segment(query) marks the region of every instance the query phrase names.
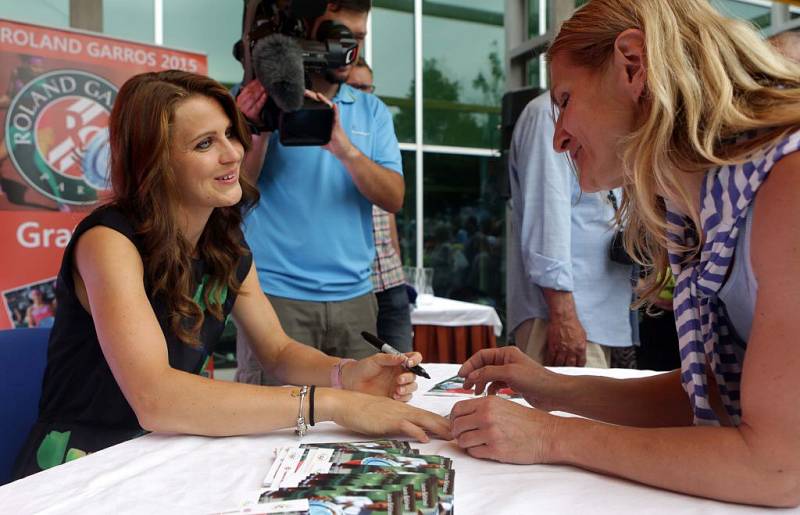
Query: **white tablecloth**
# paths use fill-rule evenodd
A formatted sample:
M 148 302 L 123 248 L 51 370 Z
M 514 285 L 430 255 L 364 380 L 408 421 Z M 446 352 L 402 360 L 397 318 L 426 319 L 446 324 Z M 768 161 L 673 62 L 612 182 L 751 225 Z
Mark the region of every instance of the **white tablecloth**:
M 452 327 L 478 325 L 493 325 L 495 336 L 499 337 L 502 333 L 503 325 L 495 309 L 490 306 L 459 301 L 445 298 L 435 297 L 428 303 L 421 303 L 418 296 L 417 307 L 411 311 L 411 320 L 413 325 L 435 325 Z
M 105 450 L 7 485 L 0 487 L 0 513 L 15 514 L 41 513 L 54 514 L 184 514 L 211 513 L 235 508 L 256 492 L 272 461 L 274 447 L 293 444 L 298 441 L 289 429 L 267 435 L 220 438 L 152 434 Z M 449 456 L 453 459 L 455 471 L 455 508 L 458 515 L 485 514 L 671 514 L 718 514 L 776 513 L 776 511 L 712 501 L 665 491 L 567 466 L 539 465 L 508 465 L 471 458 L 451 442 L 435 441 L 427 444 L 411 443 L 424 452 Z M 304 442 L 357 440 L 364 438 L 325 422 L 313 427 Z M 456 373 L 457 365 L 427 364 L 432 380 L 420 379 L 420 392 L 427 391 L 432 384 Z M 457 399 L 419 395 L 411 402 L 440 413 L 446 413 Z M 562 369 L 567 373 L 591 372 L 616 377 L 644 376 L 649 373 L 627 370 Z M 796 513 L 800 510 L 780 510 L 781 514 Z

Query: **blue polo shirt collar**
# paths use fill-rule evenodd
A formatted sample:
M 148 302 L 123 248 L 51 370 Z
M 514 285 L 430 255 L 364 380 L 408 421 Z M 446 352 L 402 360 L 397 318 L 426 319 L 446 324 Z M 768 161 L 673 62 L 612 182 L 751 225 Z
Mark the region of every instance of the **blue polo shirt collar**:
M 334 103 L 353 104 L 356 100 L 355 93 L 355 89 L 345 83 L 341 84 L 339 89 L 333 100 Z

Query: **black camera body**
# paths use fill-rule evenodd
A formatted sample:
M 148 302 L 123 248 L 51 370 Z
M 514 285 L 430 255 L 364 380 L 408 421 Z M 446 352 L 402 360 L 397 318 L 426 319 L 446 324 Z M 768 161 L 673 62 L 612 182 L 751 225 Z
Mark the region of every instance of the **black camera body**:
M 268 92 L 268 100 L 260 116 L 259 131 L 278 131 L 281 143 L 286 146 L 319 146 L 329 143 L 334 121 L 334 111 L 324 103 L 304 97 L 303 91 L 311 88 L 310 73 L 322 74 L 354 63 L 358 55 L 358 42 L 346 26 L 327 20 L 317 28 L 316 40 L 307 39 L 309 24 L 324 13 L 327 5 L 327 0 L 249 0 L 245 7 L 242 39 L 234 45 L 233 55 L 244 65 L 244 83 L 257 77 Z

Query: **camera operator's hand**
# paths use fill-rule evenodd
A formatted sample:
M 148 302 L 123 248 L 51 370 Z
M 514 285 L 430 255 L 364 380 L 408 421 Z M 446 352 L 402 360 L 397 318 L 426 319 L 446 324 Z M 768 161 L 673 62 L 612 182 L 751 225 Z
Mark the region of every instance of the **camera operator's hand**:
M 258 80 L 254 79 L 242 87 L 236 99 L 236 104 L 247 119 L 252 123 L 259 123 L 260 114 L 267 100 L 268 95 L 262 84 Z
M 249 123 L 256 126 L 260 125 L 261 112 L 267 100 L 268 95 L 262 84 L 258 80 L 254 79 L 242 87 L 236 98 L 236 104 Z M 256 184 L 260 175 L 263 165 L 269 140 L 268 133 L 252 134 L 250 151 L 246 153 L 242 167 L 242 173 L 251 184 Z
M 330 142 L 322 147 L 338 159 L 347 170 L 360 193 L 373 204 L 391 213 L 399 211 L 402 207 L 404 192 L 404 181 L 402 175 L 373 161 L 358 149 L 350 140 L 341 123 L 339 106 L 334 104 L 324 95 L 317 93 L 317 99 L 328 105 L 334 112 L 334 124 L 332 129 Z
M 340 116 L 338 106 L 333 103 L 321 93 L 315 93 L 317 100 L 325 103 L 334 110 L 334 124 L 332 129 L 330 142 L 322 147 L 330 152 L 341 161 L 357 156 L 360 152 L 351 142 L 348 137 L 341 124 Z

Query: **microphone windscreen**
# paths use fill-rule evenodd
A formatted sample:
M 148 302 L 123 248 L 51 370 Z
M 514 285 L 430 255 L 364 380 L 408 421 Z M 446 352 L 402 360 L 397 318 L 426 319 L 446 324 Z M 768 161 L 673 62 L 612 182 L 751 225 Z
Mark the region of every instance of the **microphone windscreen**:
M 301 47 L 291 38 L 281 34 L 272 34 L 259 40 L 253 48 L 253 63 L 256 77 L 262 84 L 280 109 L 286 112 L 296 111 L 302 107 L 304 99 L 305 83 Z

